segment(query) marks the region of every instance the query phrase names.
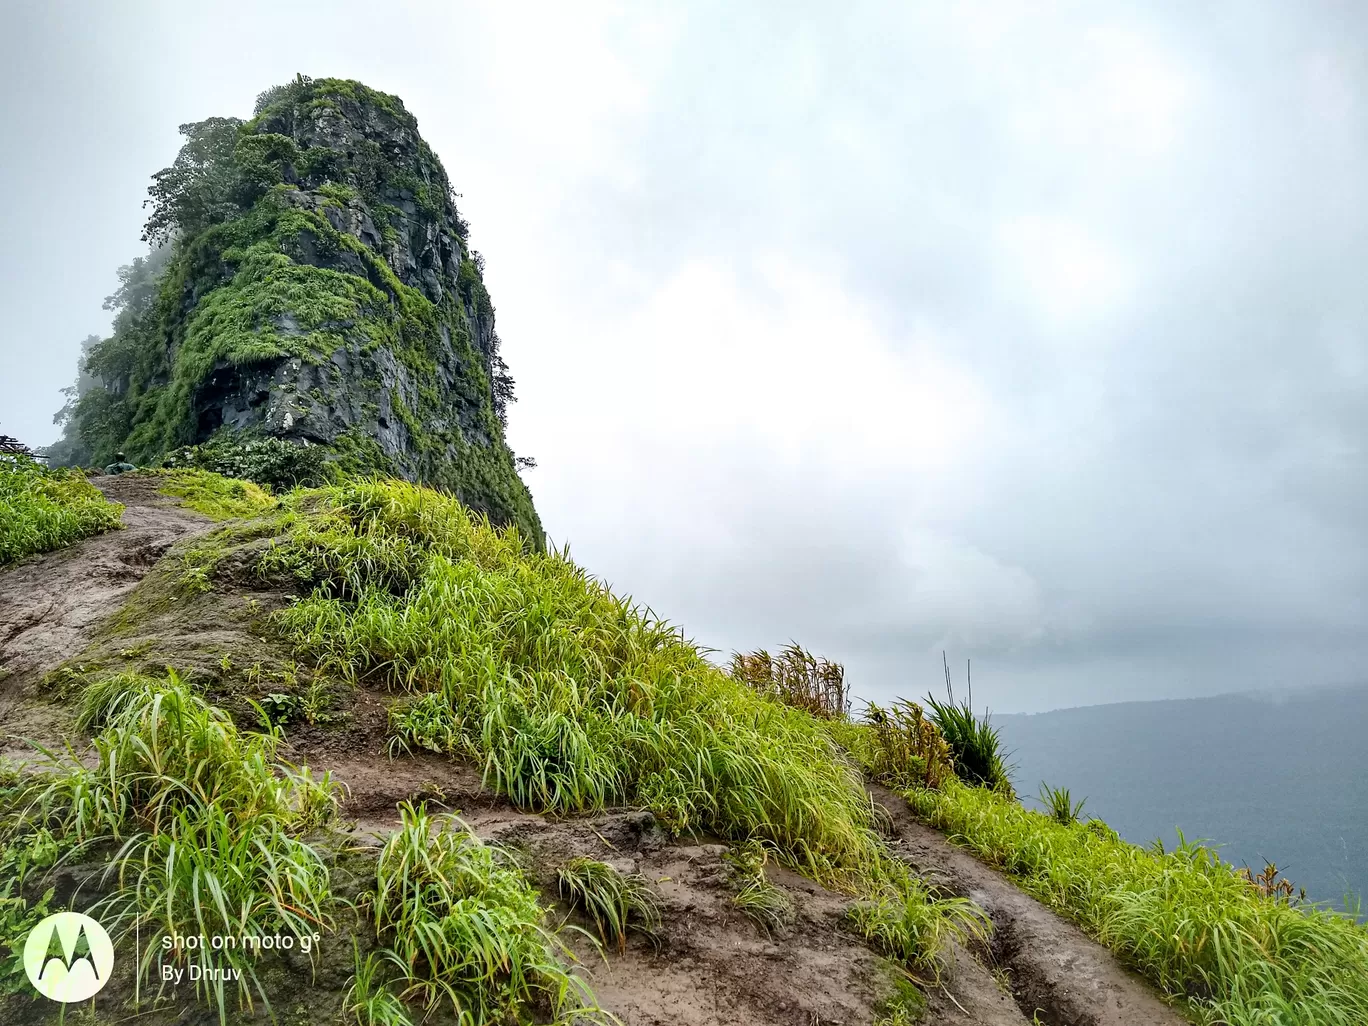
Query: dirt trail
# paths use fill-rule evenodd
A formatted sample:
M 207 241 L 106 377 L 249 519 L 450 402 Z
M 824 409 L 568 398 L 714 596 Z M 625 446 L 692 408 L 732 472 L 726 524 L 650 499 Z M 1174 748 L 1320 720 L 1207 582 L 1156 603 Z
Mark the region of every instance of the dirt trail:
M 788 893 L 797 911 L 793 923 L 770 935 L 737 910 L 725 846 L 709 838 L 671 840 L 648 813 L 627 811 L 564 819 L 521 812 L 483 788 L 476 768 L 422 754 L 390 760 L 384 752 L 389 696 L 359 688 L 350 693 L 348 723 L 338 727 L 293 729 L 284 755 L 333 774 L 349 788 L 343 812 L 358 840 L 372 844 L 398 824 L 397 803 L 416 799 L 457 811 L 479 835 L 519 849 L 547 901 L 556 895 L 555 868 L 574 855 L 587 855 L 646 876 L 660 894 L 664 922 L 656 944 L 639 937 L 601 959 L 587 940 L 572 942 L 603 1005 L 630 1026 L 868 1026 L 892 991 L 895 969 L 852 936 L 844 921 L 851 900 L 779 867 L 767 868 L 768 880 Z M 1003 878 L 913 819 L 904 801 L 890 792 L 874 789 L 891 818 L 893 851 L 948 892 L 970 897 L 991 914 L 996 929 L 991 952 L 956 951 L 943 981 L 928 988 L 927 1026 L 1026 1026 L 1036 1008 L 1049 1026 L 1180 1026 L 1185 1021 L 1116 964 L 1110 954 Z M 21 758 L 32 751 L 16 737 L 56 742 L 67 729 L 67 712 L 37 692 L 44 674 L 90 647 L 96 631 L 175 542 L 208 531 L 214 523 L 159 494 L 155 478 L 127 475 L 95 480 L 111 499 L 125 503 L 124 528 L 0 570 L 0 754 Z M 213 653 L 239 643 L 263 644 L 224 620 L 225 603 L 243 599 L 214 592 L 201 608 L 179 610 L 158 642 Z
M 477 768 L 428 754 L 388 760 L 374 743 L 351 755 L 301 745 L 294 753 L 316 769 L 327 769 L 349 789 L 343 815 L 357 835 L 376 838 L 398 826 L 397 803 L 404 800 L 439 802 L 459 815 L 479 836 L 529 853 L 526 863 L 548 901 L 556 895 L 555 869 L 571 856 L 586 855 L 645 876 L 656 888 L 662 903 L 662 927 L 657 945 L 634 937 L 622 953 L 610 948 L 601 959 L 588 943 L 572 943 L 601 1004 L 628 1026 L 863 1026 L 876 1020 L 881 1001 L 891 995 L 895 970 L 848 933 L 843 917 L 852 900 L 778 866 L 767 867 L 767 880 L 785 891 L 795 905 L 795 922 L 770 936 L 735 907 L 724 845 L 711 838 L 671 840 L 647 812 L 615 811 L 592 817 L 561 818 L 522 812 L 483 788 Z M 942 985 L 930 988 L 925 1026 L 1025 1026 L 1029 1021 L 984 966 L 960 950 Z M 571 917 L 584 929 L 593 929 L 587 920 Z
M 208 530 L 213 522 L 157 492 L 157 479 L 140 475 L 94 477 L 93 482 L 112 500 L 124 503 L 123 528 L 88 538 L 63 549 L 29 558 L 0 572 L 0 755 L 24 755 L 32 750 L 11 740 L 15 734 L 46 743 L 58 740 L 54 715 L 61 712 L 50 705 L 28 702 L 43 675 L 85 649 L 97 624 L 118 609 L 125 597 L 176 540 Z
M 893 850 L 925 879 L 950 893 L 971 898 L 991 916 L 994 927 L 991 956 L 995 963 L 1006 968 L 1018 1003 L 1028 1017 L 1037 1010 L 1050 1026 L 1184 1026 L 1188 1021 L 1166 1004 L 1148 985 L 1119 965 L 1109 951 L 964 850 L 952 845 L 943 834 L 917 821 L 901 796 L 879 786 L 870 790 L 892 819 Z

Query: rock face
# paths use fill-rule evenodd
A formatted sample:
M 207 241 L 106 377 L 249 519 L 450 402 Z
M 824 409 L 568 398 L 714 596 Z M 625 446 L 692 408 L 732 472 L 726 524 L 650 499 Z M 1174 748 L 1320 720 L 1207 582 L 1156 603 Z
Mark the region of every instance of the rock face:
M 511 397 L 511 382 L 498 352 L 493 309 L 445 171 L 400 100 L 350 81 L 301 79 L 262 95 L 256 117 L 243 125 L 223 118 L 182 129 L 190 139 L 177 166 L 197 142 L 195 130 L 213 124 L 218 132 L 172 199 L 178 213 L 176 254 L 162 280 L 157 308 L 124 335 L 123 349 L 143 347 L 141 359 L 119 358 L 115 337 L 94 360 L 114 406 L 127 431 L 103 439 L 143 463 L 179 445 L 202 442 L 225 431 L 327 446 L 344 470 L 401 476 L 453 492 L 469 505 L 542 541 L 541 525 L 504 439 L 503 406 Z

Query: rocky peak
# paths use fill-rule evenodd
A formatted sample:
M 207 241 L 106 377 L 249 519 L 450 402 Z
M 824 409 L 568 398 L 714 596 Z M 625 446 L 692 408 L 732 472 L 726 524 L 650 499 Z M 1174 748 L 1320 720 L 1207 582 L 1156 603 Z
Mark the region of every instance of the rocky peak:
M 468 228 L 458 213 L 449 177 L 400 100 L 352 81 L 300 79 L 261 95 L 255 117 L 245 123 L 220 118 L 181 128 L 189 140 L 176 164 L 154 178 L 155 221 L 173 222 L 177 241 L 156 309 L 99 347 L 92 363 L 126 416 L 127 431 L 101 440 L 144 461 L 179 445 L 203 442 L 223 431 L 276 436 L 303 444 L 324 445 L 347 470 L 396 475 L 452 491 L 468 504 L 541 540 L 540 524 L 504 439 L 503 412 L 511 393 L 478 256 L 468 248 Z

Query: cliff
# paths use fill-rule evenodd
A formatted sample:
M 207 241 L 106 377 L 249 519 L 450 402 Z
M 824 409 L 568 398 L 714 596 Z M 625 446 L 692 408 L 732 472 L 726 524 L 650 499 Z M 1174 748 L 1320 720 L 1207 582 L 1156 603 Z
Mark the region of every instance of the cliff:
M 230 436 L 269 436 L 323 447 L 345 472 L 391 475 L 441 488 L 500 523 L 513 523 L 540 545 L 541 525 L 504 437 L 504 409 L 513 385 L 499 354 L 493 307 L 445 171 L 400 100 L 352 81 L 300 79 L 262 94 L 252 121 L 218 117 L 181 128 L 187 140 L 175 164 L 154 176 L 146 240 L 171 253 L 151 284 L 124 279 L 113 336 L 93 347 L 85 366 L 102 384 L 76 401 L 72 418 L 96 463 L 123 448 L 136 463 L 150 463 L 177 447 Z

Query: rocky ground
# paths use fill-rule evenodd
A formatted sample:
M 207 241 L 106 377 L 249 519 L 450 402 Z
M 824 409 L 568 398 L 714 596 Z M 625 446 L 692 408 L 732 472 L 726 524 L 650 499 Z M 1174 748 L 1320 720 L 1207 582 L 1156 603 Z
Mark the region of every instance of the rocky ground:
M 344 817 L 359 846 L 373 845 L 398 823 L 397 803 L 410 798 L 455 811 L 480 835 L 517 850 L 549 901 L 555 895 L 554 868 L 570 857 L 585 854 L 646 877 L 660 894 L 664 921 L 658 938 L 633 937 L 621 954 L 612 946 L 602 958 L 586 938 L 571 941 L 601 1003 L 629 1026 L 834 1026 L 872 1023 L 895 986 L 897 969 L 855 939 L 841 924 L 848 899 L 782 868 L 768 867 L 769 881 L 785 890 L 796 906 L 795 922 L 770 934 L 736 909 L 724 845 L 713 837 L 670 839 L 647 813 L 620 809 L 592 817 L 558 818 L 524 813 L 482 788 L 476 768 L 422 755 L 390 759 L 383 740 L 388 696 L 361 689 L 345 696 L 345 720 L 292 730 L 288 757 L 330 772 L 348 788 Z M 202 667 L 222 648 L 224 667 L 248 647 L 270 666 L 281 667 L 287 656 L 252 638 L 243 610 L 276 607 L 285 597 L 248 588 L 175 607 L 168 601 L 131 634 L 108 631 L 133 589 L 162 559 L 163 566 L 215 525 L 156 492 L 156 479 L 136 475 L 96 480 L 110 497 L 126 504 L 124 528 L 0 571 L 0 750 L 12 757 L 33 753 L 28 740 L 60 744 L 67 732 L 67 710 L 54 698 L 50 673 L 72 659 L 160 661 L 177 637 Z M 988 950 L 956 950 L 953 967 L 938 981 L 926 981 L 927 1022 L 952 1026 L 1016 1026 L 1034 1021 L 1060 1026 L 1164 1026 L 1185 1022 L 1100 946 L 936 832 L 915 821 L 902 798 L 876 787 L 873 797 L 885 809 L 894 852 L 947 892 L 972 898 L 993 917 L 994 937 Z M 298 997 L 300 1007 L 337 1007 L 334 977 L 326 974 Z

